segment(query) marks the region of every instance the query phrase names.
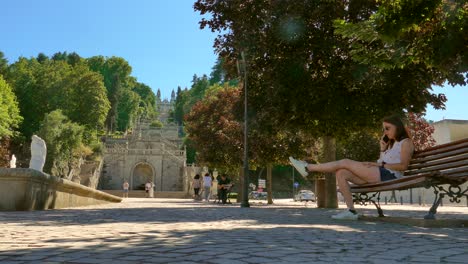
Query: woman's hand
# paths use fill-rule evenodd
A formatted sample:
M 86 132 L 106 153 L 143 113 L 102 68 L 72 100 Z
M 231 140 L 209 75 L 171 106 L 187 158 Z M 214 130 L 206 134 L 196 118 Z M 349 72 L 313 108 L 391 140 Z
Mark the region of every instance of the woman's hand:
M 375 162 L 362 162 L 363 165 L 369 167 L 379 167 L 380 165 L 379 163 Z
M 383 139 L 385 135 L 383 136 L 382 136 L 379 143 L 380 143 L 380 151 L 382 152 L 387 150 L 388 146 L 388 142 L 385 142 Z

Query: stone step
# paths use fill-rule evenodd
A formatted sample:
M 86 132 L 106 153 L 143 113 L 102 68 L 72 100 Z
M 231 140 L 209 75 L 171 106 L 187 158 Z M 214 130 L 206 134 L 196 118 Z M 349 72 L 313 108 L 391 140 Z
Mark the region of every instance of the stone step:
M 181 191 L 155 191 L 154 194 L 154 198 L 182 198 L 180 199 L 186 198 L 190 198 L 191 196 L 185 192 Z M 128 197 L 131 198 L 145 198 L 147 193 L 143 190 L 130 190 L 129 193 Z M 123 191 L 121 190 L 100 190 L 109 194 L 110 194 L 121 197 L 123 196 Z

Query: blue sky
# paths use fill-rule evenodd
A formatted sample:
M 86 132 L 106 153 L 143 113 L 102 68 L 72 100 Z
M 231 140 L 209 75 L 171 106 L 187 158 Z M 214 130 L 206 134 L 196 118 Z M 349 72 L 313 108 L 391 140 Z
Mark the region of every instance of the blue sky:
M 202 19 L 198 12 L 194 12 L 192 0 L 86 0 L 17 0 L 13 1 L 2 1 L 1 7 L 2 27 L 2 39 L 0 43 L 0 49 L 12 64 L 19 56 L 36 57 L 40 51 L 50 56 L 59 51 L 76 52 L 83 57 L 89 57 L 97 55 L 122 57 L 128 61 L 133 70 L 132 75 L 142 82 L 152 87 L 154 91 L 161 89 L 162 96 L 168 98 L 172 90 L 176 90 L 178 86 L 190 88 L 193 75 L 209 74 L 216 60 L 216 56 L 212 47 L 215 36 L 210 30 L 200 30 L 198 22 Z
M 198 23 L 202 17 L 193 10 L 193 0 L 40 0 L 16 0 L 14 1 L 2 1 L 1 15 L 2 19 L 2 34 L 0 49 L 11 64 L 20 56 L 35 57 L 41 52 L 49 56 L 57 52 L 75 52 L 84 58 L 97 55 L 122 57 L 128 61 L 133 70 L 132 74 L 137 80 L 150 86 L 155 92 L 160 88 L 163 98 L 169 98 L 172 90 L 176 90 L 178 86 L 190 88 L 193 75 L 209 75 L 216 59 L 212 45 L 216 34 L 207 29 L 200 30 Z M 435 121 L 443 119 L 468 119 L 468 107 L 465 101 L 468 96 L 468 87 L 455 87 L 448 86 L 444 88 L 434 87 L 434 92 L 445 93 L 448 99 L 446 111 L 434 110 L 428 106 L 426 118 Z

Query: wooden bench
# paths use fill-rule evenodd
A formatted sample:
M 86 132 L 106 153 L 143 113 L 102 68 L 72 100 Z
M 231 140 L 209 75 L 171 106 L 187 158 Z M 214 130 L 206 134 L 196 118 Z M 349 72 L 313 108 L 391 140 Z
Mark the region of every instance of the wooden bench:
M 413 157 L 407 170 L 402 178 L 394 180 L 372 184 L 358 185 L 351 186 L 351 191 L 353 195 L 354 202 L 358 204 L 365 205 L 372 202 L 376 207 L 380 218 L 384 216 L 383 212 L 380 206 L 380 191 L 406 190 L 421 187 L 430 188 L 434 188 L 435 197 L 434 202 L 428 213 L 424 218 L 427 219 L 435 219 L 435 215 L 438 207 L 445 196 L 450 197 L 450 202 L 460 203 L 461 199 L 464 197 L 468 198 L 468 186 L 463 190 L 460 185 L 468 181 L 468 138 L 465 139 L 433 147 L 414 153 Z

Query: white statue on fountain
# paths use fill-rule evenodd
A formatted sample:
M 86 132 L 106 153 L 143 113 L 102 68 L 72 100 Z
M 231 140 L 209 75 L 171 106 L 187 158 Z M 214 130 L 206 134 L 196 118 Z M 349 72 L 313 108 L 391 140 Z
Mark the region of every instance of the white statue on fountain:
M 30 164 L 29 168 L 37 170 L 42 172 L 46 157 L 47 150 L 46 145 L 44 140 L 36 135 L 32 135 L 31 150 L 31 157 Z
M 10 168 L 16 168 L 16 160 L 17 160 L 14 154 L 13 154 L 10 161 Z

